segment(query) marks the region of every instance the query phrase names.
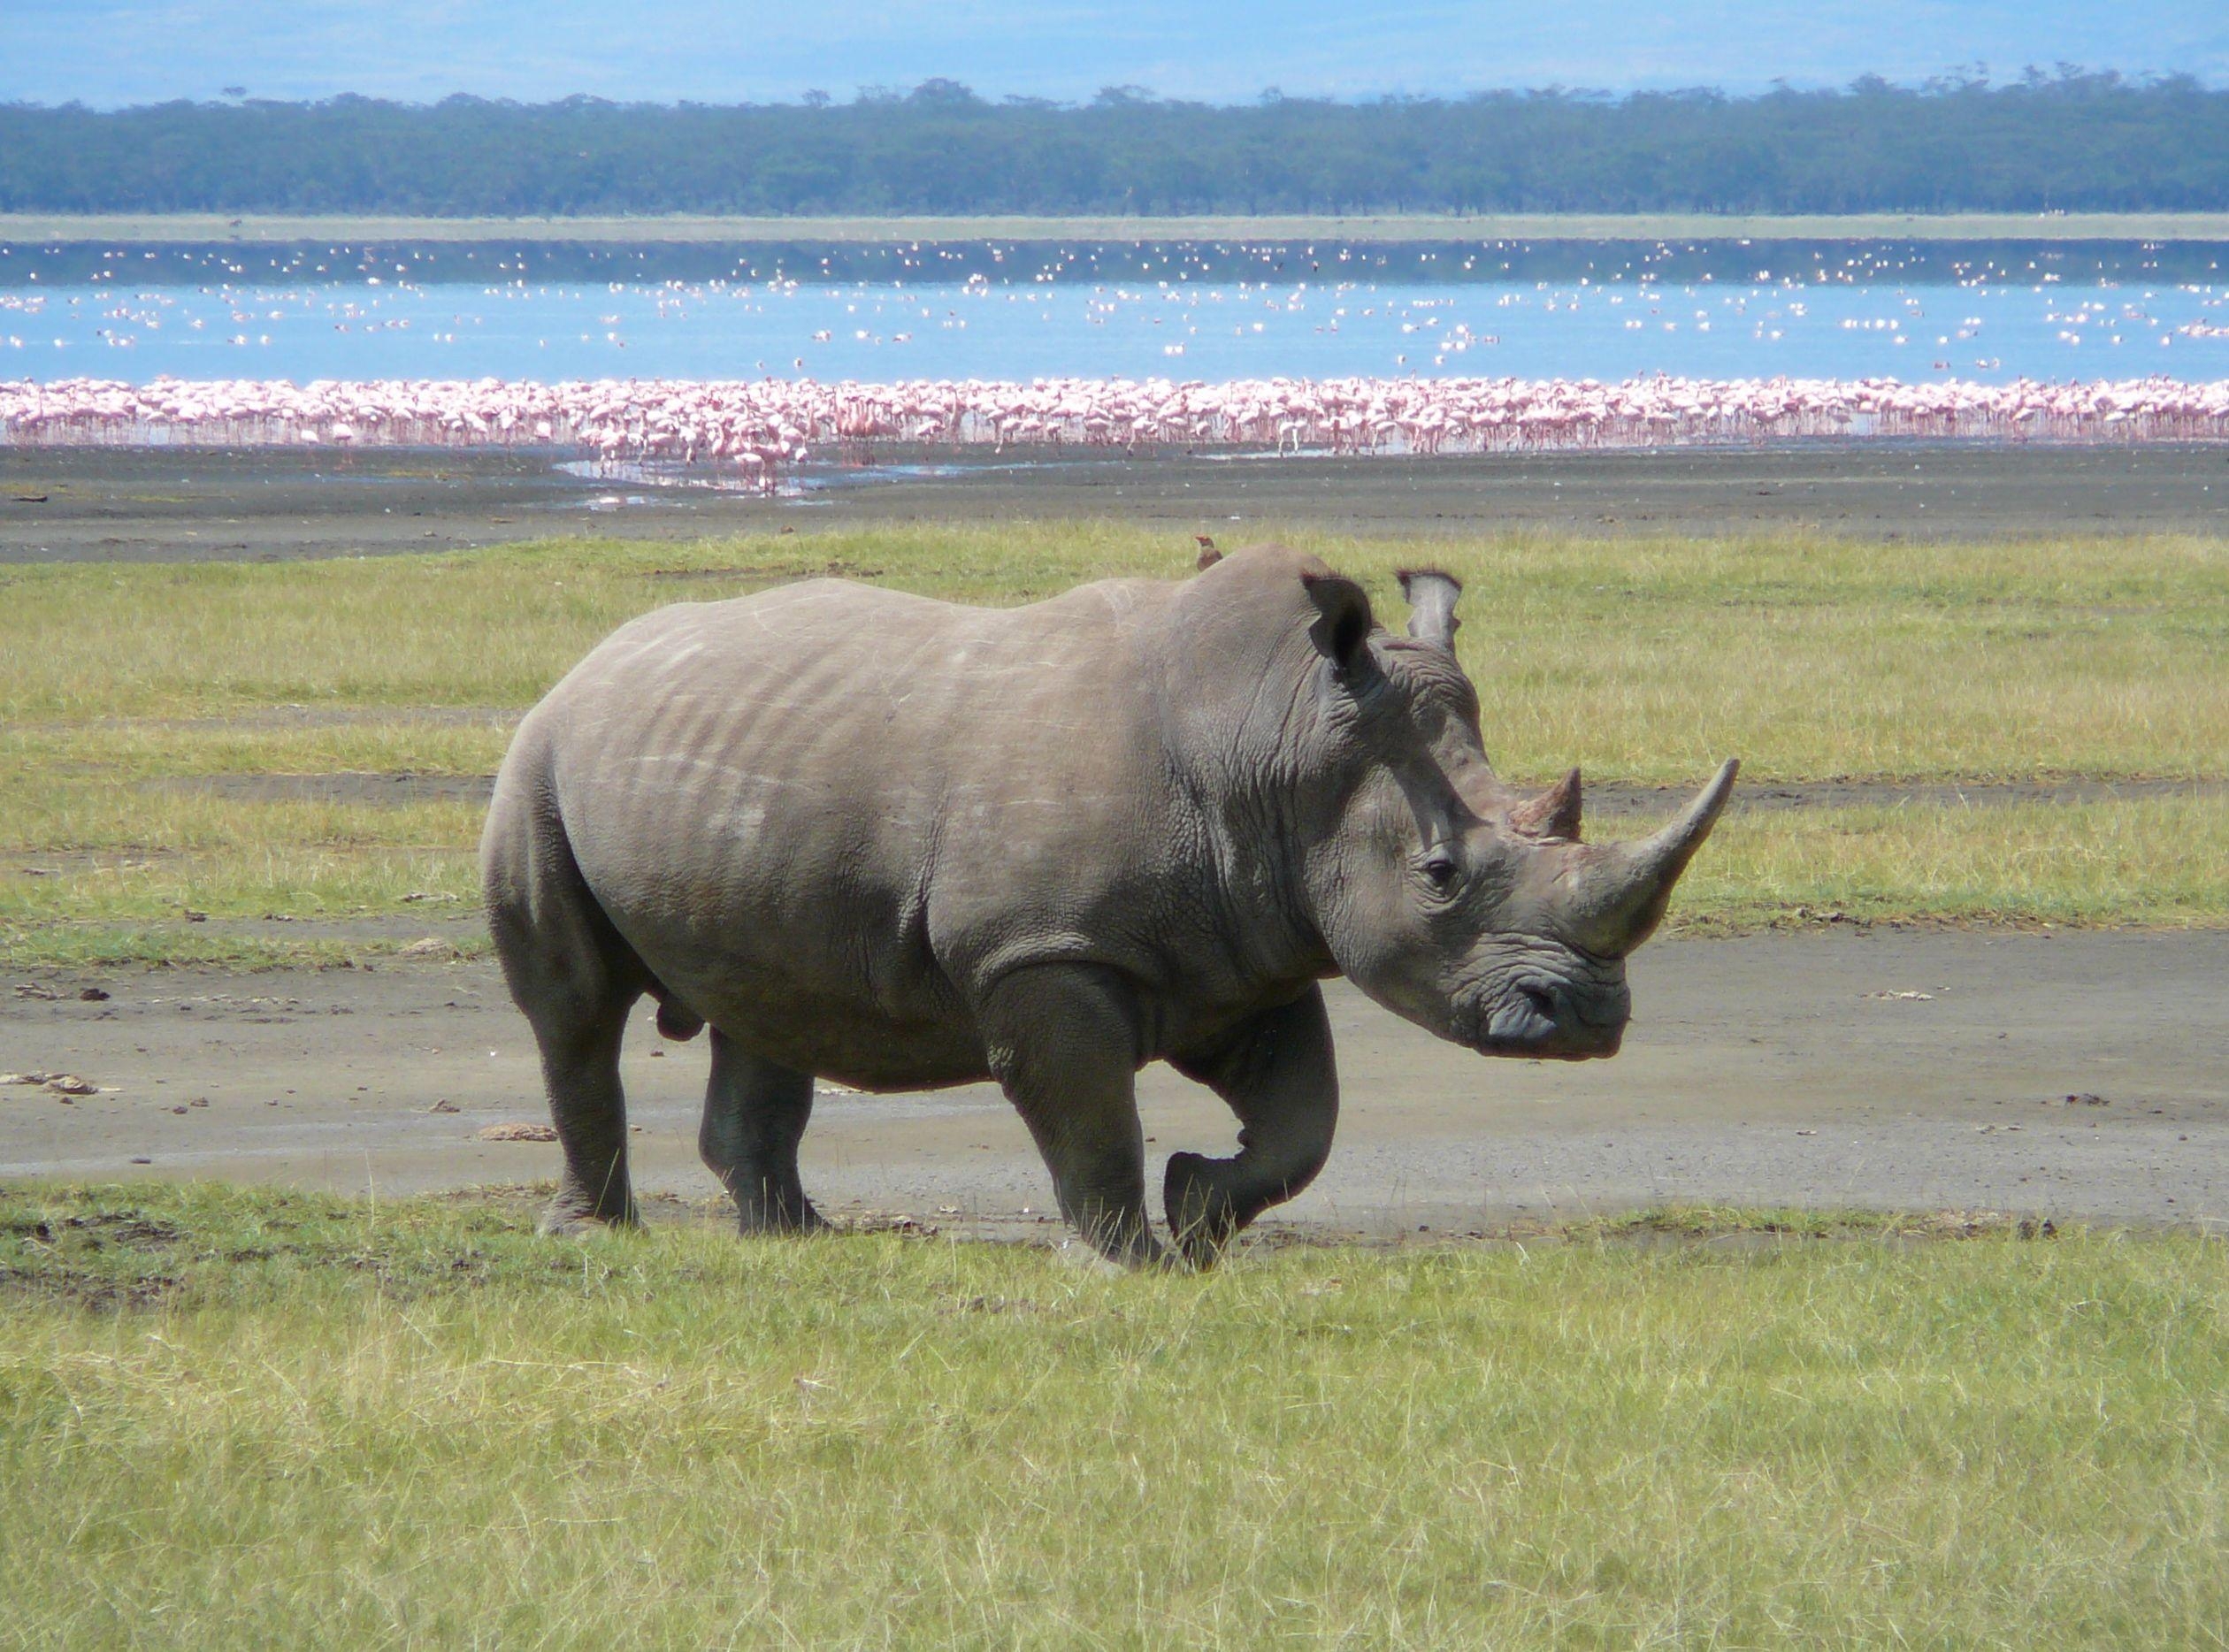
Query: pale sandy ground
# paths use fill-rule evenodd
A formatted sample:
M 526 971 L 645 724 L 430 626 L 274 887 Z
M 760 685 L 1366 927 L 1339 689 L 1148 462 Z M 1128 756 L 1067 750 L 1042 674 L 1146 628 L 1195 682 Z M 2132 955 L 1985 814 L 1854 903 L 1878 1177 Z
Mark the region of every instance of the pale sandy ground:
M 1633 962 L 1637 1017 L 1620 1057 L 1582 1066 L 1487 1061 L 1391 1018 L 1342 983 L 1331 990 L 1346 1106 L 1331 1166 L 1284 1218 L 1321 1231 L 1459 1233 L 1514 1219 L 1608 1213 L 1672 1201 L 1998 1211 L 2139 1224 L 2229 1222 L 2229 933 L 1936 933 L 1835 926 L 1811 934 L 1652 943 Z M 74 1072 L 104 1088 L 73 1103 L 27 1084 L 0 1087 L 0 1178 L 208 1177 L 383 1193 L 520 1182 L 555 1174 L 555 1146 L 475 1141 L 486 1125 L 543 1118 L 528 1034 L 490 965 L 390 962 L 375 968 L 241 975 L 172 970 L 98 976 L 106 1002 L 76 998 L 93 977 L 37 976 L 0 997 L 0 1067 Z M 1028 1228 L 1048 1209 L 1048 1185 L 1021 1126 L 995 1090 L 976 1087 L 925 1096 L 823 1096 L 804 1150 L 808 1186 L 833 1215 L 896 1212 L 953 1229 Z M 716 1191 L 693 1154 L 703 1046 L 662 1044 L 644 1015 L 626 1054 L 640 1186 L 697 1198 Z M 1228 1151 L 1232 1124 L 1214 1098 L 1158 1066 L 1140 1081 L 1154 1163 L 1178 1147 Z

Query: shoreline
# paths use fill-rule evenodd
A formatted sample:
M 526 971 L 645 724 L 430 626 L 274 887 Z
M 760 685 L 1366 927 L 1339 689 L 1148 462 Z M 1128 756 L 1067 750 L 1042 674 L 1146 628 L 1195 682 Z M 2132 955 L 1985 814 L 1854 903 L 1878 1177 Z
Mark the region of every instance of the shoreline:
M 2229 446 L 2229 382 L 2151 379 L 2082 383 L 1694 379 L 1665 376 L 1622 380 L 1445 378 L 1199 380 L 1046 378 L 1025 382 L 608 379 L 593 381 L 311 380 L 0 381 L 0 454 L 90 452 L 399 454 L 440 466 L 454 455 L 494 453 L 592 481 L 799 497 L 856 476 L 953 475 L 971 467 L 1124 467 L 1168 460 L 1338 463 L 1729 452 L 1799 455 L 1816 445 L 1850 452 L 1926 444 L 2064 451 Z M 19 506 L 51 503 L 34 488 L 10 494 Z

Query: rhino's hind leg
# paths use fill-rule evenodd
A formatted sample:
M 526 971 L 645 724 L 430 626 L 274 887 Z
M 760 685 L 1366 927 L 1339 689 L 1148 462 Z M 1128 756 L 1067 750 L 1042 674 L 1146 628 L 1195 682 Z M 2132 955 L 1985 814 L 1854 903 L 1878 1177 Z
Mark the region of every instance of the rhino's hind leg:
M 1194 1265 L 1209 1266 L 1235 1234 L 1268 1207 L 1293 1197 L 1311 1182 L 1329 1156 L 1337 1117 L 1338 1092 L 1331 1035 L 1321 989 L 1312 986 L 1299 999 L 1255 1016 L 1206 1052 L 1171 1063 L 1180 1071 L 1215 1090 L 1240 1120 L 1239 1153 L 1219 1160 L 1185 1151 L 1170 1156 L 1163 1188 L 1166 1212 L 1176 1242 Z
M 540 1220 L 544 1233 L 574 1232 L 591 1220 L 624 1227 L 639 1220 L 629 1177 L 624 1098 L 619 1071 L 620 1050 L 631 1009 L 648 984 L 647 973 L 585 886 L 555 812 L 500 788 L 482 849 L 490 929 L 509 986 L 536 1037 L 552 1119 L 564 1159 L 559 1189 Z
M 808 1232 L 826 1226 L 804 1193 L 798 1170 L 799 1144 L 809 1120 L 813 1099 L 813 1078 L 745 1052 L 716 1028 L 711 1032 L 712 1064 L 700 1135 L 700 1155 L 734 1198 L 744 1233 Z
M 992 1070 L 1030 1129 L 1052 1174 L 1060 1211 L 1082 1236 L 1108 1259 L 1127 1266 L 1153 1266 L 1167 1259 L 1150 1227 L 1145 1203 L 1144 1140 L 1133 1091 L 1139 1038 L 1126 990 L 1108 971 L 1059 964 L 1019 970 L 1000 981 L 987 998 L 983 1015 Z
M 639 1219 L 631 1188 L 627 1153 L 624 1098 L 619 1075 L 619 1053 L 630 1006 L 623 1003 L 615 1009 L 548 1032 L 537 1026 L 546 1082 L 564 1162 L 559 1187 L 539 1224 L 545 1234 L 577 1232 L 589 1220 L 614 1226 L 634 1226 Z

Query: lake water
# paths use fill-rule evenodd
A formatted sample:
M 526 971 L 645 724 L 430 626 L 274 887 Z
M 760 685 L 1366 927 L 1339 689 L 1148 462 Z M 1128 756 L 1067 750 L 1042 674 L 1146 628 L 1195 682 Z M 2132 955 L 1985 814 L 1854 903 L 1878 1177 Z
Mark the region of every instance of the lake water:
M 1712 377 L 2097 379 L 2163 374 L 2186 381 L 2229 379 L 2229 283 L 2133 269 L 2087 279 L 2074 272 L 2022 280 L 2011 268 L 1952 279 L 1972 265 L 1939 258 L 1940 279 L 1911 280 L 1878 259 L 1859 280 L 1796 264 L 1801 275 L 1738 279 L 1704 267 L 1668 279 L 1631 262 L 1609 275 L 1513 280 L 1466 266 L 1459 279 L 1415 279 L 1413 262 L 1380 276 L 1340 279 L 1341 261 L 1258 281 L 1229 264 L 1125 279 L 1009 266 L 992 278 L 858 281 L 732 279 L 426 280 L 361 263 L 343 279 L 232 280 L 203 264 L 200 279 L 138 279 L 148 255 L 118 252 L 96 278 L 0 284 L 0 378 L 517 379 L 812 377 L 823 380 L 1086 376 L 1193 379 L 1422 375 L 1618 379 L 1657 371 Z

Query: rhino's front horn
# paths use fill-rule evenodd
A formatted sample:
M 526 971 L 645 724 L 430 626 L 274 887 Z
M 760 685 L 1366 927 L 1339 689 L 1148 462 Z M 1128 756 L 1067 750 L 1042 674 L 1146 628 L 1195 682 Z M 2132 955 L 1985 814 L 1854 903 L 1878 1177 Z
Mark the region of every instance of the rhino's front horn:
M 1664 915 L 1673 888 L 1709 834 L 1728 802 L 1739 769 L 1739 760 L 1728 759 L 1677 819 L 1647 839 L 1605 847 L 1589 861 L 1574 891 L 1574 924 L 1583 945 L 1601 955 L 1620 958 L 1640 945 L 1653 932 Z

